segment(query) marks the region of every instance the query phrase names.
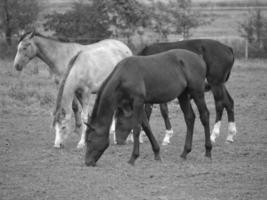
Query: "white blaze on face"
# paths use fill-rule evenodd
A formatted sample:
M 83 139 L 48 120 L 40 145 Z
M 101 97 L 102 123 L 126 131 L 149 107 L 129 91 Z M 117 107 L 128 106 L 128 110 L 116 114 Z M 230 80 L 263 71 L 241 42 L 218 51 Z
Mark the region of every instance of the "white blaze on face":
M 17 48 L 17 52 L 14 60 L 14 64 L 15 66 L 18 62 L 21 56 L 19 53 L 19 49 L 21 48 L 21 44 L 20 42 Z
M 221 121 L 219 121 L 215 123 L 212 133 L 210 137 L 211 140 L 214 144 L 217 137 L 218 137 L 220 133 Z
M 60 127 L 58 123 L 56 123 L 55 126 L 55 140 L 54 147 L 56 148 L 60 148 L 63 143 L 63 136 L 61 130 L 60 132 Z

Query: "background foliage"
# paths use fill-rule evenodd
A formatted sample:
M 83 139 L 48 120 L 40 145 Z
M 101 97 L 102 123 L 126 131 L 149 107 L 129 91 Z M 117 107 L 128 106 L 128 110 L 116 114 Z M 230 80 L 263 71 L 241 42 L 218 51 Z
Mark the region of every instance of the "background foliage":
M 194 35 L 194 31 L 200 27 L 205 27 L 212 23 L 216 25 L 221 26 L 221 21 L 213 23 L 214 20 L 218 14 L 210 12 L 199 12 L 199 10 L 204 9 L 212 3 L 198 3 L 193 5 L 191 0 L 168 0 L 164 1 L 154 0 L 148 0 L 144 1 L 136 0 L 78 0 L 73 3 L 66 9 L 54 9 L 54 11 L 44 12 L 45 8 L 43 1 L 31 0 L 2 0 L 0 4 L 0 32 L 2 36 L 0 39 L 0 57 L 4 57 L 7 55 L 14 55 L 16 43 L 11 40 L 16 40 L 19 34 L 30 29 L 36 28 L 46 34 L 51 34 L 65 41 L 72 41 L 82 43 L 91 43 L 102 39 L 111 37 L 120 39 L 127 43 L 134 50 L 139 49 L 146 44 L 159 41 L 169 41 L 172 36 L 189 39 Z M 239 33 L 240 37 L 244 37 L 243 41 L 238 40 L 224 41 L 235 49 L 236 55 L 244 57 L 245 45 L 244 41 L 248 41 L 249 57 L 266 56 L 267 44 L 266 40 L 267 20 L 263 13 L 261 8 L 262 4 L 252 4 L 249 2 L 248 6 L 254 6 L 240 22 L 235 28 Z M 215 3 L 214 6 L 227 6 L 227 3 Z M 240 6 L 241 4 L 232 3 L 231 6 Z

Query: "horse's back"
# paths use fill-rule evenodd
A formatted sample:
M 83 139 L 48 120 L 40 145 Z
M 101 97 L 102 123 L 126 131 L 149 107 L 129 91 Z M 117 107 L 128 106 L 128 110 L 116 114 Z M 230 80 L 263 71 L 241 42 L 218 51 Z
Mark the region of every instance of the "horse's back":
M 200 56 L 192 52 L 181 49 L 176 49 L 165 52 L 148 56 L 135 56 L 127 58 L 120 63 L 118 67 L 120 71 L 119 76 L 121 76 L 121 82 L 124 83 L 124 87 L 128 87 L 129 90 L 137 90 L 133 93 L 141 92 L 143 96 L 146 96 L 146 101 L 148 102 L 159 103 L 169 101 L 176 97 L 188 87 L 201 90 L 204 88 L 204 81 L 206 73 L 206 67 Z
M 88 45 L 86 45 L 86 49 L 84 50 L 92 50 L 98 48 L 105 48 L 111 50 L 118 51 L 127 56 L 131 56 L 132 54 L 132 52 L 127 45 L 120 41 L 115 39 L 105 39 L 98 42 Z
M 119 41 L 110 39 L 108 40 L 103 40 L 98 43 L 92 48 L 82 51 L 78 56 L 69 74 L 68 75 L 66 83 L 67 87 L 71 84 L 70 88 L 75 86 L 75 88 L 79 88 L 88 87 L 93 89 L 91 90 L 98 90 L 103 81 L 110 73 L 119 62 L 123 59 L 131 55 L 131 52 L 127 46 L 123 43 Z
M 234 62 L 234 57 L 233 50 L 228 46 L 218 41 L 210 39 L 195 39 L 191 40 L 187 40 L 175 42 L 155 43 L 144 48 L 138 55 L 150 55 L 170 50 L 171 49 L 185 49 L 193 52 L 202 56 L 206 64 L 208 69 L 207 78 L 211 83 L 217 83 L 215 82 L 221 83 L 227 81 Z

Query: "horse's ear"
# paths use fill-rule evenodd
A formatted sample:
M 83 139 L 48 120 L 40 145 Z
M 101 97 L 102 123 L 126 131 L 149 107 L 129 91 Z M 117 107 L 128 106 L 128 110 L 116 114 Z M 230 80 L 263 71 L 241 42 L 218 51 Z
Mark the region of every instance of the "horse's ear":
M 29 37 L 30 38 L 31 38 L 36 34 L 36 30 L 34 28 Z

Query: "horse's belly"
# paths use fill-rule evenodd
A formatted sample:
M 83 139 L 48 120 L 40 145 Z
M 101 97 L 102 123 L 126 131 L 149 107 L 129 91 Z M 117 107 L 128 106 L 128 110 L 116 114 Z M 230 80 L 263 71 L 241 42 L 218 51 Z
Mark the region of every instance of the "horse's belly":
M 147 96 L 146 101 L 148 103 L 163 103 L 168 102 L 180 96 L 183 91 L 185 90 L 186 86 L 186 84 L 182 83 L 177 83 L 170 85 L 164 85 L 163 83 L 161 87 L 156 87 L 155 85 L 155 88 L 150 90 L 151 91 L 146 91 Z

